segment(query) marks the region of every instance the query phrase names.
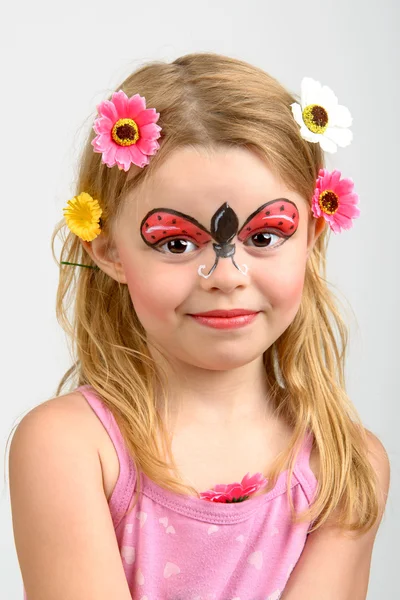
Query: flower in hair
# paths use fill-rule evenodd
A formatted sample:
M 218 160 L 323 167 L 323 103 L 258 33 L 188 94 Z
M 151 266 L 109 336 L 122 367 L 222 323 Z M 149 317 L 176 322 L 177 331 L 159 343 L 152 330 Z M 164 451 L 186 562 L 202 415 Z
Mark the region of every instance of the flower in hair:
M 350 229 L 353 225 L 352 220 L 360 215 L 360 211 L 356 205 L 358 202 L 358 195 L 353 192 L 354 184 L 351 179 L 341 179 L 341 174 L 337 169 L 330 173 L 325 169 L 320 169 L 312 201 L 312 212 L 316 218 L 323 216 L 334 233 L 340 233 L 342 229 Z
M 72 232 L 85 241 L 91 241 L 101 233 L 99 222 L 102 210 L 97 200 L 92 198 L 88 193 L 83 192 L 67 202 L 67 206 L 63 210 L 64 215 L 67 225 Z
M 307 141 L 320 144 L 322 150 L 334 154 L 337 150 L 337 146 L 343 147 L 347 146 L 351 143 L 353 136 L 352 132 L 348 128 L 352 123 L 352 118 L 348 109 L 344 106 L 338 104 L 338 99 L 330 88 L 326 86 L 322 86 L 320 82 L 313 80 L 312 78 L 304 77 L 301 84 L 301 106 L 297 103 L 291 104 L 292 113 L 296 121 L 300 126 L 300 134 Z
M 93 128 L 98 135 L 91 141 L 95 152 L 102 153 L 102 162 L 109 167 L 117 165 L 120 170 L 128 171 L 132 163 L 142 168 L 149 163 L 149 156 L 155 154 L 160 147 L 157 140 L 160 136 L 161 127 L 155 124 L 160 116 L 154 108 L 146 108 L 146 100 L 137 93 L 129 98 L 122 90 L 113 93 L 111 101 L 107 100 L 100 103 L 97 107 L 99 117 L 95 120 Z
M 251 494 L 264 487 L 267 481 L 260 472 L 250 477 L 249 472 L 243 478 L 241 483 L 221 484 L 214 486 L 213 490 L 209 490 L 200 494 L 200 498 L 203 499 L 214 502 L 229 503 L 245 501 L 249 496 Z

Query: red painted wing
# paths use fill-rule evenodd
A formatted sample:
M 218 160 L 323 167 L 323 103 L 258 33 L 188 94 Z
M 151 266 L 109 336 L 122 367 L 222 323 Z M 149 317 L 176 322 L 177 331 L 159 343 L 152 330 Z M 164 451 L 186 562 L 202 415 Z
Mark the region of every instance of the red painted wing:
M 238 239 L 242 242 L 246 240 L 249 235 L 253 235 L 259 230 L 271 228 L 279 230 L 286 237 L 290 237 L 297 230 L 299 219 L 299 214 L 296 206 L 290 200 L 279 199 L 267 203 L 261 207 L 249 217 L 241 229 L 238 235 Z
M 202 246 L 209 242 L 212 238 L 209 232 L 200 223 L 188 216 L 181 213 L 170 210 L 166 210 L 162 209 L 155 209 L 147 214 L 141 225 L 141 234 L 143 239 L 148 245 L 153 246 L 157 244 L 163 240 L 167 240 L 173 237 L 189 236 L 197 245 Z

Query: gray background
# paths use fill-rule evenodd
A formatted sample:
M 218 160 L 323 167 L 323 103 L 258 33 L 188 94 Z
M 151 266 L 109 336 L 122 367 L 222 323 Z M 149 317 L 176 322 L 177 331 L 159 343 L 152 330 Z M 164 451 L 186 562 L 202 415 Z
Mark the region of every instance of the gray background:
M 392 478 L 387 509 L 374 546 L 368 600 L 397 599 L 399 520 L 399 429 L 397 368 L 399 328 L 399 185 L 397 180 L 399 156 L 399 4 L 394 0 L 331 0 L 322 2 L 216 1 L 212 2 L 166 1 L 107 3 L 103 1 L 57 3 L 48 1 L 24 2 L 2 9 L 0 44 L 1 78 L 1 237 L 2 274 L 1 315 L 2 393 L 0 423 L 0 443 L 4 459 L 6 439 L 13 425 L 32 407 L 55 394 L 56 385 L 71 363 L 64 335 L 55 318 L 55 298 L 58 270 L 51 256 L 50 239 L 54 224 L 62 217 L 62 208 L 73 194 L 74 160 L 95 115 L 95 107 L 121 80 L 144 61 L 155 59 L 170 60 L 191 51 L 215 51 L 252 62 L 276 77 L 292 92 L 299 93 L 302 76 L 309 76 L 330 87 L 353 115 L 353 144 L 328 157 L 327 168 L 339 168 L 345 177 L 353 177 L 360 200 L 361 215 L 350 231 L 332 237 L 328 257 L 328 279 L 344 304 L 351 333 L 347 371 L 348 392 L 367 428 L 373 431 L 385 445 L 391 462 Z M 8 486 L 1 463 L 2 493 L 0 497 L 0 598 L 22 600 L 22 584 L 13 538 Z

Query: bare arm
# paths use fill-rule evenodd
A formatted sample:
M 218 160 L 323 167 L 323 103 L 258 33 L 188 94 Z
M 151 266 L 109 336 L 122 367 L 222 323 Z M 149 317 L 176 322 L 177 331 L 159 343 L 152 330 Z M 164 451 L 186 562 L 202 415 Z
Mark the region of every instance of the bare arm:
M 132 600 L 127 583 L 107 501 L 103 488 L 101 464 L 97 449 L 89 440 L 79 416 L 73 408 L 68 408 L 55 404 L 51 406 L 39 406 L 25 416 L 15 432 L 10 449 L 9 467 L 10 471 L 10 492 L 14 535 L 18 559 L 28 600 Z
M 305 546 L 284 590 L 281 600 L 349 600 L 366 600 L 367 594 L 373 545 L 385 508 L 390 482 L 390 464 L 384 447 L 376 436 L 368 432 L 370 460 L 377 473 L 380 486 L 380 516 L 371 530 L 357 539 L 349 532 L 344 533 L 335 526 L 333 518 L 329 519 L 322 527 L 308 536 Z

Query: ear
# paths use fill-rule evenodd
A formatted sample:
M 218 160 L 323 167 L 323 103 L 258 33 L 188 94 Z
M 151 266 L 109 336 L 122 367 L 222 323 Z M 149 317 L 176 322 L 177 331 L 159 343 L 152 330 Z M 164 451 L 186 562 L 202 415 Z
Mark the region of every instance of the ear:
M 90 242 L 81 240 L 82 245 L 86 251 L 101 270 L 120 283 L 127 283 L 123 266 L 120 260 L 117 248 L 111 244 L 109 238 L 104 233 L 100 233 L 95 239 Z
M 316 241 L 321 234 L 324 230 L 326 226 L 326 221 L 324 217 L 315 218 L 311 213 L 308 228 L 307 255 L 308 257 L 312 250 L 314 245 Z

